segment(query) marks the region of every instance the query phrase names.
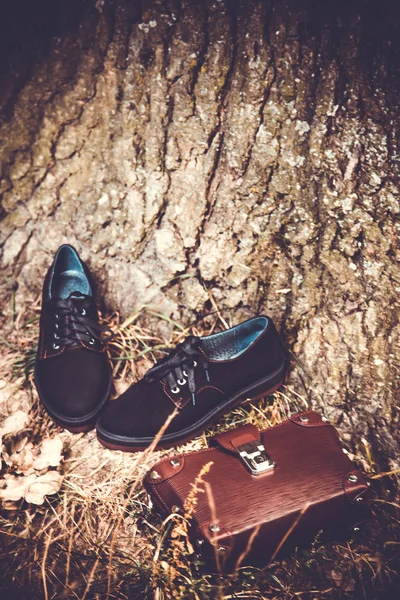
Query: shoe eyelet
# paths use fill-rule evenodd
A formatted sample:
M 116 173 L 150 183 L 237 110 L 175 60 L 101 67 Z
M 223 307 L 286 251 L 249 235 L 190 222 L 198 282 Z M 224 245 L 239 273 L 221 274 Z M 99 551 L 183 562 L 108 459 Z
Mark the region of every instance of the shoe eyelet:
M 81 308 L 80 311 L 81 315 L 84 316 L 86 315 L 86 310 L 83 308 Z
M 91 345 L 94 345 L 95 343 L 95 341 L 92 337 L 89 341 L 90 346 Z
M 60 319 L 60 315 L 57 313 L 55 313 L 55 319 L 58 320 Z
M 182 372 L 185 377 L 189 376 L 188 375 L 186 371 L 184 369 Z
M 193 368 L 197 367 L 197 363 L 198 365 L 197 361 L 193 360 L 192 366 Z
M 54 339 L 59 340 L 60 338 L 60 336 L 56 333 L 53 334 Z
M 177 380 L 177 384 L 180 386 L 184 386 L 186 383 L 186 379 L 183 378 L 182 380 L 178 379 L 180 380 Z
M 59 324 L 57 323 L 55 323 L 55 329 L 59 330 L 57 329 L 59 329 Z
M 178 386 L 174 387 L 176 388 L 170 388 L 171 393 L 176 394 L 180 393 L 180 390 Z
M 52 346 L 54 350 L 58 350 L 60 347 L 60 345 L 53 343 L 53 346 Z

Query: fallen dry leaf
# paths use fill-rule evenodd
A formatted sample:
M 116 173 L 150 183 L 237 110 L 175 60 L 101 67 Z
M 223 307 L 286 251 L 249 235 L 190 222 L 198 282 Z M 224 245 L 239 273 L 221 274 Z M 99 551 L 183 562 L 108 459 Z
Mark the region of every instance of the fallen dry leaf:
M 63 477 L 56 471 L 48 471 L 48 472 L 40 476 L 30 484 L 25 494 L 26 501 L 36 505 L 40 505 L 43 504 L 45 496 L 55 494 L 60 490 Z
M 0 491 L 0 498 L 5 501 L 17 501 L 24 497 L 25 497 L 25 493 L 31 483 L 33 483 L 37 478 L 36 474 L 32 474 L 26 477 L 17 476 L 9 474 L 5 474 L 3 482 L 7 485 L 2 489 Z
M 39 505 L 43 504 L 45 496 L 57 493 L 61 487 L 63 477 L 56 471 L 49 471 L 43 475 L 39 476 L 35 474 L 28 475 L 27 477 L 5 474 L 2 484 L 6 486 L 0 489 L 0 497 L 4 503 L 14 502 L 24 498 L 27 502 Z
M 20 451 L 14 451 L 11 455 L 3 454 L 3 459 L 6 464 L 10 467 L 18 474 L 22 474 L 26 476 L 34 472 L 34 468 L 33 468 L 35 457 L 33 451 L 33 444 L 30 442 L 25 442 Z
M 22 451 L 28 442 L 28 437 L 24 436 L 18 438 L 17 439 L 14 443 L 14 451 L 19 453 L 20 452 Z
M 57 437 L 44 439 L 41 446 L 41 451 L 39 456 L 35 460 L 33 465 L 34 469 L 40 471 L 49 467 L 57 467 L 61 463 L 62 457 L 63 441 L 59 436 L 55 436 Z
M 15 511 L 19 509 L 19 504 L 18 502 L 8 501 L 3 500 L 2 504 L 2 508 L 7 511 Z
M 0 444 L 2 437 L 10 433 L 16 433 L 22 430 L 28 421 L 28 414 L 23 411 L 17 411 L 12 415 L 5 420 L 2 427 L 0 429 Z

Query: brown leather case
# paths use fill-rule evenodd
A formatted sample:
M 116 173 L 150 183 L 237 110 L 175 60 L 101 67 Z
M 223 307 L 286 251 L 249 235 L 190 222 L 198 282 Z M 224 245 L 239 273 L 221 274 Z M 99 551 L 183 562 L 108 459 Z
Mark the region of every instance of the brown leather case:
M 311 543 L 321 531 L 332 532 L 349 529 L 366 518 L 365 502 L 368 485 L 367 479 L 344 454 L 335 428 L 316 412 L 306 411 L 292 416 L 285 422 L 261 432 L 251 424 L 228 431 L 213 438 L 208 449 L 171 457 L 157 464 L 145 475 L 144 484 L 156 506 L 164 513 L 178 512 L 185 514 L 185 501 L 191 491 L 193 484 L 206 464 L 213 463 L 203 478 L 206 485 L 199 484 L 203 491 L 197 494 L 197 503 L 191 521 L 190 535 L 192 543 L 204 557 L 216 561 L 218 567 L 229 571 L 240 565 L 252 565 L 263 566 L 292 547 Z

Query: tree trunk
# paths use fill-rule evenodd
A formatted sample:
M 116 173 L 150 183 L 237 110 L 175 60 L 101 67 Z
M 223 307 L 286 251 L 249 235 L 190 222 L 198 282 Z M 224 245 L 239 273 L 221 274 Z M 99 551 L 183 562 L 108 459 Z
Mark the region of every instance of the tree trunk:
M 327 415 L 340 424 L 345 435 L 365 436 L 381 469 L 395 466 L 398 402 L 400 330 L 398 320 L 400 273 L 398 258 L 400 70 L 399 14 L 390 11 L 389 2 L 322 2 L 315 0 L 243 0 L 165 1 L 87 0 L 19 2 L 2 18 L 1 117 L 1 231 L 4 313 L 7 317 L 10 281 L 17 281 L 17 311 L 41 288 L 44 271 L 61 242 L 73 243 L 95 273 L 107 306 L 127 314 L 144 303 L 186 322 L 210 308 L 210 297 L 233 322 L 260 311 L 273 317 L 302 366 L 292 375 L 299 385 L 302 379 L 312 405 L 325 404 Z

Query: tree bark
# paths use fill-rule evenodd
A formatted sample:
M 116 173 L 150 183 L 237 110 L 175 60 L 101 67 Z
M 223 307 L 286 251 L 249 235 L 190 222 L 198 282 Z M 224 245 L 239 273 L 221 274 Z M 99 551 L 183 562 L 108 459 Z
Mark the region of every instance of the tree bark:
M 108 307 L 127 314 L 144 303 L 185 321 L 210 309 L 210 296 L 235 322 L 259 311 L 272 316 L 301 364 L 293 379 L 304 382 L 312 404 L 324 404 L 327 413 L 349 436 L 356 431 L 358 443 L 365 436 L 381 469 L 393 467 L 398 456 L 396 437 L 399 421 L 398 403 L 400 330 L 398 321 L 400 273 L 398 258 L 400 71 L 399 14 L 386 2 L 255 1 L 177 1 L 79 0 L 57 3 L 41 0 L 28 6 L 20 0 L 2 20 L 1 117 L 1 263 L 6 279 L 1 283 L 5 303 L 10 281 L 18 281 L 16 296 L 18 311 L 41 287 L 44 273 L 59 243 L 73 243 L 96 275 Z

